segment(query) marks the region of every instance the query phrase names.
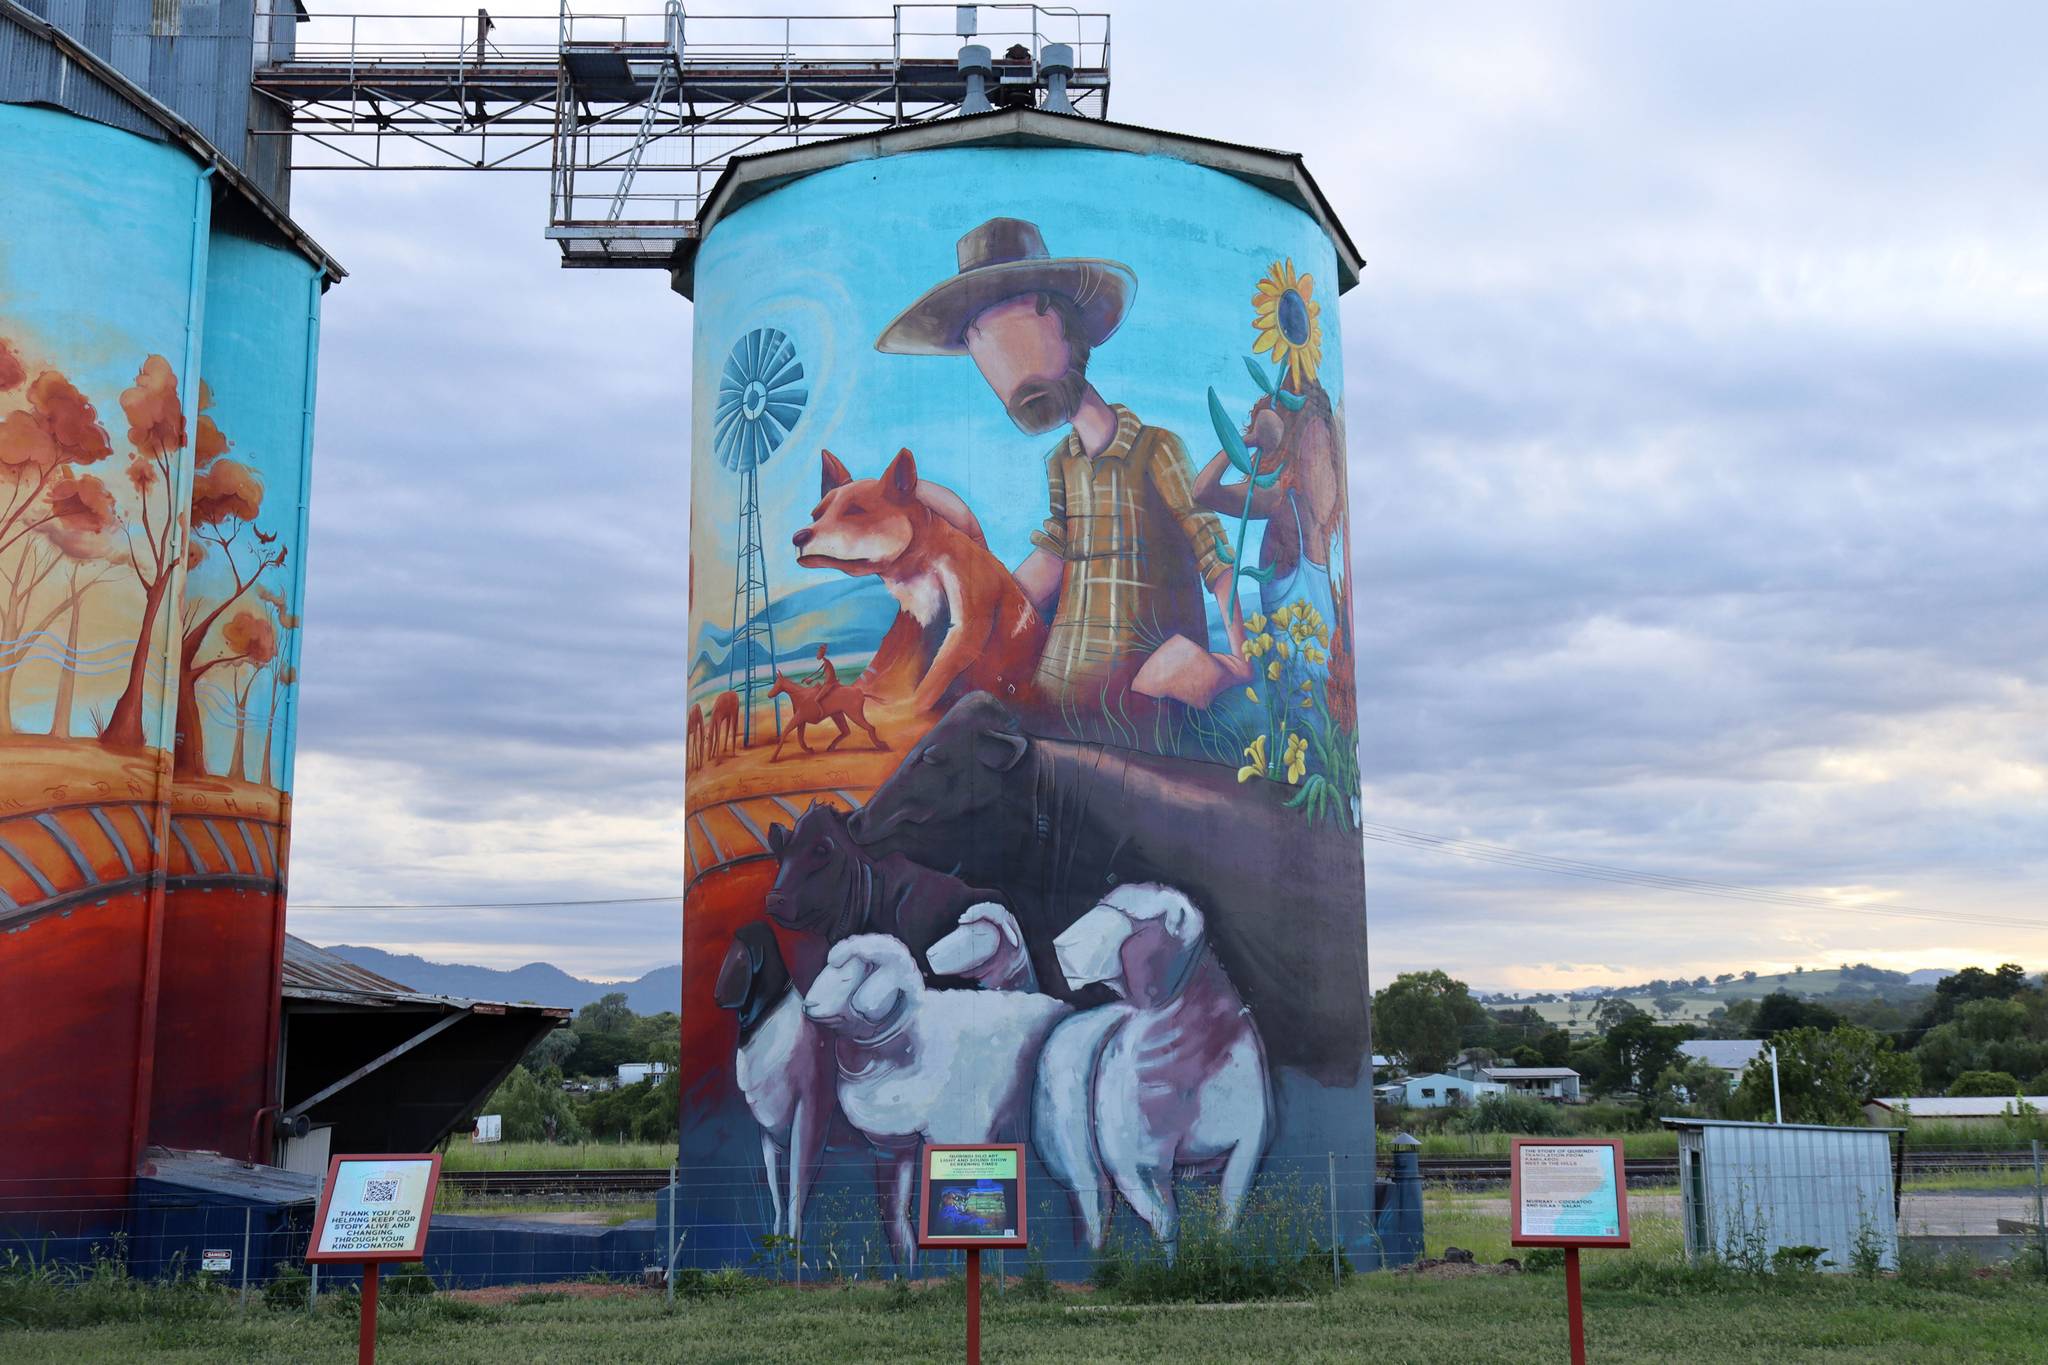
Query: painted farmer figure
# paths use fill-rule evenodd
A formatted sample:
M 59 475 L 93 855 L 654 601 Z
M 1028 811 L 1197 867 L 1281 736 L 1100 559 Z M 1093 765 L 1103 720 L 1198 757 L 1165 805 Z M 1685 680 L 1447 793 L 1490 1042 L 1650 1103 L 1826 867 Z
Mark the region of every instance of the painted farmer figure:
M 1209 651 L 1204 586 L 1218 597 L 1234 649 L 1243 636 L 1236 612 L 1223 600 L 1231 578 L 1218 517 L 1196 505 L 1192 464 L 1181 438 L 1102 398 L 1086 376 L 1091 351 L 1115 333 L 1137 284 L 1128 266 L 1106 259 L 1050 257 L 1034 223 L 995 217 L 967 234 L 958 244 L 958 273 L 934 287 L 890 323 L 875 344 L 886 354 L 969 355 L 1018 428 L 1030 436 L 1069 428 L 1045 458 L 1050 512 L 1014 576 L 1030 601 L 1052 620 L 1033 689 L 1046 704 L 1086 702 L 1121 688 L 1204 707 L 1224 688 L 1250 676 L 1247 662 Z

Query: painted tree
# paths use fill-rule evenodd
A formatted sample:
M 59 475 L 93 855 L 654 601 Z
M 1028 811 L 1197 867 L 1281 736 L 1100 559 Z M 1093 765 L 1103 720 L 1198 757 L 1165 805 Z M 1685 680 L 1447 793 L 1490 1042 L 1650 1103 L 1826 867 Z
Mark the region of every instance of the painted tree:
M 289 609 L 288 599 L 281 593 L 259 584 L 255 590 L 256 597 L 270 610 L 279 638 L 276 661 L 270 672 L 270 686 L 260 778 L 262 786 L 274 788 L 277 784 L 273 775 L 273 755 L 281 698 L 288 701 L 291 689 L 298 681 L 296 667 L 291 661 L 290 636 L 300 625 L 300 617 Z
M 261 509 L 264 488 L 260 476 L 248 466 L 223 457 L 229 443 L 215 430 L 210 439 L 203 427 L 195 456 L 195 472 L 190 509 L 193 566 L 218 555 L 229 576 L 229 591 L 210 604 L 196 592 L 187 592 L 179 666 L 175 771 L 183 777 L 207 773 L 203 723 L 197 700 L 198 682 L 213 668 L 250 657 L 235 643 L 222 638 L 228 653 L 202 663 L 199 658 L 216 623 L 271 569 L 284 565 L 288 548 L 253 524 Z M 236 620 L 260 621 L 269 642 L 262 663 L 267 664 L 276 654 L 276 632 L 266 612 L 238 612 Z M 245 645 L 254 641 L 253 626 L 247 626 L 240 640 Z M 243 531 L 251 531 L 252 546 L 241 545 Z
M 159 617 L 179 560 L 181 517 L 172 503 L 178 457 L 186 442 L 186 424 L 174 371 L 162 355 L 150 355 L 139 370 L 135 384 L 121 394 L 121 404 L 129 422 L 127 435 L 132 454 L 125 471 L 139 503 L 136 516 L 122 519 L 123 561 L 142 590 L 143 600 L 127 680 L 101 732 L 101 742 L 111 748 L 138 749 L 144 745 L 143 710 L 149 660 L 158 632 Z
M 0 417 L 0 580 L 5 580 L 5 599 L 0 601 L 0 733 L 13 731 L 12 690 L 21 666 L 28 661 L 40 635 L 76 598 L 63 600 L 40 619 L 32 620 L 36 595 L 69 557 L 60 536 L 67 531 L 89 532 L 112 503 L 101 482 L 78 469 L 109 457 L 112 446 L 91 402 L 60 372 L 43 368 L 31 378 L 15 347 L 0 339 L 0 394 L 22 390 L 26 405 Z
M 263 610 L 245 609 L 235 613 L 221 631 L 222 646 L 228 653 L 197 667 L 202 670 L 233 664 L 241 674 L 242 682 L 236 693 L 236 721 L 234 741 L 226 773 L 238 779 L 246 779 L 246 739 L 248 728 L 248 697 L 254 681 L 278 656 L 278 637 L 272 618 Z
M 54 524 L 44 527 L 41 534 L 68 568 L 68 579 L 57 602 L 51 606 L 36 628 L 45 629 L 62 613 L 68 617 L 49 734 L 61 738 L 71 738 L 79 660 L 80 635 L 86 595 L 116 572 L 121 552 L 110 541 L 109 534 L 121 521 L 113 494 L 95 475 L 80 475 L 52 486 L 50 502 L 59 513 Z

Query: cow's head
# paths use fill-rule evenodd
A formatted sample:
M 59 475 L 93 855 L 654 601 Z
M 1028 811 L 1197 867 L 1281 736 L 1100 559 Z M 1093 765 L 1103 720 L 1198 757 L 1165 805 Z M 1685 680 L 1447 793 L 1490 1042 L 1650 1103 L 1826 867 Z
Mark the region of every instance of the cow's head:
M 872 1044 L 883 1042 L 907 1028 L 924 992 L 923 977 L 908 947 L 890 935 L 866 934 L 850 937 L 832 946 L 825 966 L 814 981 L 803 1002 L 804 1013 L 816 1023 L 855 1043 Z
M 1008 801 L 1028 822 L 1030 739 L 1023 733 L 1017 713 L 986 692 L 964 695 L 906 755 L 894 773 L 880 786 L 847 826 L 857 841 L 881 851 L 900 852 L 927 866 L 944 868 L 956 865 L 972 831 Z
M 1072 990 L 1100 982 L 1138 1006 L 1155 1007 L 1178 996 L 1203 948 L 1205 928 L 1202 913 L 1183 893 L 1169 886 L 1147 883 L 1132 883 L 1117 887 L 1058 936 L 1054 946 L 1061 970 Z
M 862 858 L 849 831 L 845 813 L 834 807 L 814 803 L 789 829 L 776 822 L 768 828 L 768 847 L 778 860 L 777 874 L 765 899 L 765 911 L 782 927 L 836 939 L 858 930 L 866 908 L 858 893 Z

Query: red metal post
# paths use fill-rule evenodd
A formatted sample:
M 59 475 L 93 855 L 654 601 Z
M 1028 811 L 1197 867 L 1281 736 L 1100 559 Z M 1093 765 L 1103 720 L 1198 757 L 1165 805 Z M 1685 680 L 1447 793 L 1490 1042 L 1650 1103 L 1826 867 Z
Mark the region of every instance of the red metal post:
M 981 1250 L 970 1246 L 967 1250 L 966 1294 L 966 1365 L 980 1365 Z
M 379 1263 L 369 1262 L 364 1265 L 361 1290 L 361 1314 L 359 1332 L 359 1365 L 374 1365 L 376 1346 L 377 1310 L 379 1274 Z
M 1586 1365 L 1587 1358 L 1584 1328 L 1579 1251 L 1578 1246 L 1567 1246 L 1564 1253 L 1571 1365 Z

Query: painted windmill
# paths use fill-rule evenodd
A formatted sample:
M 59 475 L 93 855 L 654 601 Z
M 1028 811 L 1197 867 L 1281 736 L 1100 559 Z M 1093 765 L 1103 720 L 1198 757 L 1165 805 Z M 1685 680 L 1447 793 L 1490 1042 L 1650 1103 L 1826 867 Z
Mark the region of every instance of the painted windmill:
M 758 468 L 778 450 L 799 419 L 808 396 L 794 343 L 781 330 L 761 327 L 745 334 L 730 352 L 721 373 L 714 416 L 714 449 L 724 466 L 741 474 L 742 486 L 726 686 L 739 696 L 743 746 L 750 743 L 753 697 L 771 688 L 776 658 L 761 530 L 758 490 Z M 776 731 L 780 735 L 780 698 L 775 699 Z

